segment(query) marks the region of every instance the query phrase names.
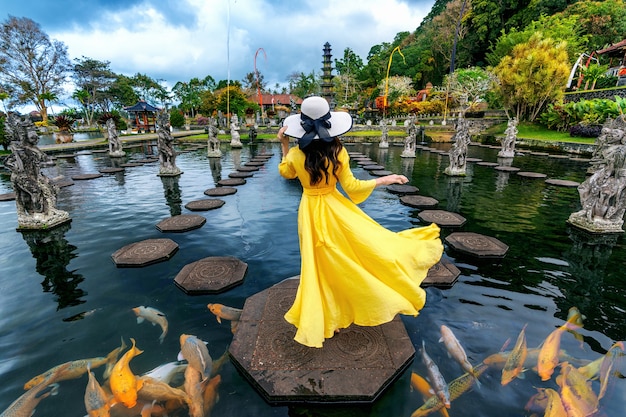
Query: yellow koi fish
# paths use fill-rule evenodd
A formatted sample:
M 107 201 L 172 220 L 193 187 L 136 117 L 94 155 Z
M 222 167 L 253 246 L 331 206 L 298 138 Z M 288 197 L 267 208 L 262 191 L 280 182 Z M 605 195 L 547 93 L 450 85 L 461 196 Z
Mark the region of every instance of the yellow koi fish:
M 231 330 L 233 334 L 236 332 L 242 312 L 244 310 L 231 307 L 225 306 L 221 304 L 207 304 L 208 309 L 216 316 L 218 322 L 221 323 L 222 319 L 231 321 Z
M 212 365 L 213 367 L 212 360 L 205 342 L 195 336 L 183 334 L 180 337 L 181 353 L 182 357 L 187 361 L 189 365 L 202 374 L 202 378 L 205 379 L 211 375 Z
M 601 382 L 600 390 L 598 394 L 598 401 L 605 395 L 610 382 L 615 380 L 614 375 L 619 372 L 614 370 L 619 367 L 616 366 L 623 356 L 625 348 L 623 340 L 614 344 L 604 356 L 600 367 L 599 374 L 600 384 Z
M 495 369 L 503 369 L 509 356 L 512 354 L 512 351 L 507 351 L 505 352 L 499 352 L 491 355 L 484 359 L 482 363 L 486 364 Z M 560 362 L 566 361 L 570 363 L 577 364 L 577 366 L 582 366 L 587 365 L 592 361 L 576 358 L 570 355 L 564 350 L 560 348 L 558 356 Z M 527 368 L 535 367 L 537 364 L 540 348 L 531 348 L 527 350 L 527 356 L 523 366 Z
M 516 343 L 509 356 L 508 356 L 502 371 L 501 382 L 502 386 L 506 385 L 515 378 L 520 375 L 523 370 L 523 366 L 528 353 L 525 336 L 525 331 L 526 325 L 525 325 L 518 336 Z
M 598 404 L 598 398 L 591 388 L 591 383 L 583 376 L 569 363 L 563 362 L 561 365 L 561 372 L 556 381 L 560 388 L 560 394 L 562 402 L 569 417 L 586 417 L 591 415 L 597 410 Z
M 569 417 L 565 409 L 560 396 L 556 391 L 550 388 L 538 388 L 539 394 L 546 397 L 544 412 L 544 417 Z
M 203 388 L 201 380 L 203 374 L 191 366 L 188 366 L 185 372 L 185 380 L 184 384 L 185 392 L 190 396 L 189 409 L 189 413 L 190 417 L 204 417 L 204 402 L 202 388 Z
M 135 347 L 135 340 L 131 338 L 132 346 L 118 361 L 113 368 L 110 378 L 109 384 L 112 392 L 116 400 L 124 404 L 127 408 L 131 408 L 135 406 L 137 402 L 137 392 L 143 387 L 143 381 L 137 378 L 130 369 L 129 362 L 136 356 L 144 352 Z
M 443 342 L 447 350 L 451 357 L 455 359 L 461 366 L 463 370 L 473 375 L 474 375 L 473 367 L 468 359 L 465 351 L 451 329 L 444 325 L 441 325 L 440 329 L 441 335 L 439 342 Z
M 424 401 L 426 401 L 434 395 L 434 391 L 426 379 L 425 379 L 418 374 L 412 371 L 411 378 L 411 387 L 417 391 L 421 394 Z M 449 417 L 446 407 L 443 407 L 439 410 L 443 417 Z
M 583 366 L 577 368 L 578 372 L 587 379 L 590 380 L 596 379 L 599 377 L 600 371 L 601 366 L 605 356 L 601 356 L 593 361 Z
M 211 412 L 215 405 L 219 400 L 218 388 L 221 382 L 221 375 L 217 375 L 208 380 L 204 388 L 203 395 L 203 405 L 204 417 L 210 417 Z
M 580 328 L 580 324 L 582 324 L 582 316 L 577 308 L 573 307 L 569 309 L 568 317 L 568 321 L 552 332 L 546 339 L 541 347 L 538 358 L 537 367 L 537 372 L 543 381 L 546 381 L 550 379 L 556 367 L 559 363 L 558 353 L 560 349 L 560 343 L 562 334 L 567 330 L 572 330 Z
M 142 323 L 145 319 L 152 323 L 153 326 L 158 324 L 161 328 L 162 332 L 159 338 L 161 344 L 162 343 L 168 331 L 168 321 L 164 313 L 152 307 L 139 306 L 132 309 L 132 311 L 136 314 L 137 318 L 137 324 Z
M 89 377 L 84 397 L 84 401 L 89 417 L 110 417 L 110 408 L 109 397 L 97 380 L 93 372 L 92 373 L 89 364 L 88 366 L 88 373 Z
M 189 405 L 190 403 L 190 397 L 185 391 L 171 386 L 165 382 L 159 380 L 148 376 L 144 376 L 137 378 L 142 381 L 142 387 L 137 393 L 139 398 L 143 400 L 151 401 L 155 400 L 159 402 L 166 401 L 171 401 Z
M 476 376 L 466 373 L 451 382 L 448 386 L 448 390 L 450 394 L 449 401 L 453 401 L 469 390 L 476 381 Z M 423 417 L 441 409 L 445 406 L 439 397 L 435 395 L 433 395 L 419 408 L 412 413 L 410 417 Z M 474 367 L 475 375 L 480 376 L 489 367 L 484 364 L 480 364 Z
M 437 396 L 446 408 L 450 408 L 450 394 L 445 380 L 438 367 L 426 352 L 424 339 L 422 341 L 422 362 L 426 367 L 431 384 Z
M 57 382 L 59 377 L 65 372 L 70 365 L 70 363 L 65 363 L 55 368 L 53 372 L 46 376 L 42 381 L 31 388 L 12 403 L 9 406 L 0 416 L 1 417 L 31 417 L 40 401 L 51 395 L 56 395 L 57 391 L 57 384 L 49 391 L 42 393 L 42 391 L 48 388 L 48 386 Z

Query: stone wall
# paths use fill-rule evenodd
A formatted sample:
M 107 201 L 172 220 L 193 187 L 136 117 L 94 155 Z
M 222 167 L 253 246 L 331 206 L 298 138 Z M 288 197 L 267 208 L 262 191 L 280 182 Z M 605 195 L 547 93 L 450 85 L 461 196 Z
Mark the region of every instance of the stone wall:
M 605 99 L 614 100 L 614 96 L 618 96 L 626 99 L 626 86 L 622 87 L 618 87 L 609 89 L 587 90 L 575 92 L 571 92 L 565 93 L 564 98 L 564 102 L 598 99 Z

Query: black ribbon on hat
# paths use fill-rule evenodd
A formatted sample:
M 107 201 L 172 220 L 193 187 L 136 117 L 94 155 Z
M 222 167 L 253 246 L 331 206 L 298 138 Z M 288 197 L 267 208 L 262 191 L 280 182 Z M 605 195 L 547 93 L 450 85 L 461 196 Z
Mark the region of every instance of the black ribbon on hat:
M 327 142 L 332 142 L 333 138 L 330 134 L 328 130 L 331 126 L 330 120 L 331 116 L 330 111 L 323 116 L 315 120 L 306 115 L 301 113 L 301 119 L 300 123 L 305 132 L 305 134 L 298 141 L 299 147 L 303 148 L 309 145 L 317 136 L 321 139 Z

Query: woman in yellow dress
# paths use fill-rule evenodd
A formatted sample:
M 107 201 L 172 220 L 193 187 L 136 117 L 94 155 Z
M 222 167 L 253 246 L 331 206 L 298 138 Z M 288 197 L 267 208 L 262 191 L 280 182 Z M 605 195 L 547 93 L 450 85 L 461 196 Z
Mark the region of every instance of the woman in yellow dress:
M 356 205 L 366 199 L 376 186 L 408 183 L 406 176 L 394 174 L 369 180 L 356 179 L 349 167 L 349 156 L 338 137 L 351 129 L 353 120 L 347 112 L 330 112 L 328 102 L 323 97 L 313 96 L 303 100 L 300 114 L 289 116 L 278 133 L 283 155 L 279 168 L 280 175 L 288 179 L 298 178 L 304 188 L 298 212 L 298 229 L 301 258 L 300 282 L 294 303 L 285 315 L 285 319 L 297 328 L 295 341 L 310 347 L 322 347 L 324 340 L 333 336 L 335 332 L 354 324 L 362 326 L 376 326 L 391 321 L 398 313 L 416 316 L 425 303 L 425 292 L 420 286 L 429 269 L 440 260 L 443 250 L 437 224 L 395 232 L 385 228 L 372 219 Z M 289 148 L 289 136 L 298 139 L 298 146 Z M 338 182 L 349 199 L 338 190 Z

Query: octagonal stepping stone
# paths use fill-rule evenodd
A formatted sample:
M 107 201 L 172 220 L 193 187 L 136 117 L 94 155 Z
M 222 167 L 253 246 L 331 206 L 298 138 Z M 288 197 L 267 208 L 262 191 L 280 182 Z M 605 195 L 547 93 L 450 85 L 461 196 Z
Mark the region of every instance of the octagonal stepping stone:
M 527 178 L 546 178 L 547 176 L 546 174 L 535 172 L 519 171 L 521 172 L 517 172 L 517 175 Z
M 362 166 L 374 164 L 376 162 L 370 159 L 355 159 L 355 163 L 356 161 L 357 165 Z
M 176 285 L 188 294 L 200 294 L 217 293 L 222 292 L 242 283 L 247 270 L 247 264 L 234 257 L 207 257 L 184 266 L 174 279 Z
M 441 210 L 424 210 L 418 213 L 418 217 L 423 220 L 427 222 L 434 223 L 441 227 L 458 227 L 463 226 L 466 222 L 466 218 L 457 213 Z
M 256 166 L 243 166 L 239 167 L 235 170 L 242 172 L 254 172 L 259 170 L 260 168 Z
M 392 173 L 391 171 L 385 170 L 371 170 L 373 171 L 368 171 L 371 175 L 378 176 L 382 176 L 391 175 Z
M 578 182 L 569 180 L 553 179 L 547 179 L 546 178 L 545 183 L 556 186 L 569 187 L 577 187 L 581 184 Z
M 99 172 L 104 174 L 107 173 L 115 173 L 125 171 L 125 169 L 121 167 L 110 167 L 106 168 L 103 168 L 99 170 Z
M 500 165 L 496 162 L 491 162 L 481 161 L 483 162 L 478 162 L 475 164 L 482 166 L 494 167 Z
M 413 360 L 415 350 L 400 317 L 396 316 L 392 321 L 379 326 L 363 327 L 352 325 L 325 341 L 323 348 L 309 348 L 294 341 L 295 327 L 284 320 L 284 314 L 293 303 L 298 285 L 299 279 L 287 279 L 247 299 L 229 350 L 233 363 L 266 400 L 272 404 L 283 404 L 307 402 L 322 402 L 327 404 L 353 402 L 372 403 L 405 371 Z
M 222 207 L 225 203 L 225 201 L 220 199 L 200 199 L 202 200 L 197 200 L 189 202 L 185 206 L 188 210 L 195 211 L 206 211 Z
M 460 271 L 453 263 L 446 259 L 442 258 L 439 262 L 429 269 L 426 277 L 420 286 L 426 287 L 430 286 L 450 288 L 455 284 L 460 275 Z
M 61 179 L 63 180 L 55 181 L 54 182 L 54 183 L 57 187 L 62 188 L 74 185 L 74 182 L 70 179 Z
M 208 189 L 204 191 L 204 194 L 208 196 L 223 196 L 235 194 L 238 190 L 236 188 L 228 187 L 217 187 L 209 189 Z
M 156 224 L 157 229 L 162 232 L 185 232 L 202 227 L 206 222 L 206 218 L 199 215 L 181 214 L 163 220 Z
M 259 153 L 255 156 L 264 157 L 271 157 L 275 154 L 271 152 L 262 152 L 260 153 Z
M 117 267 L 141 267 L 160 262 L 170 259 L 178 250 L 178 244 L 170 239 L 164 238 L 158 239 L 149 239 L 130 244 L 123 247 L 112 254 L 112 258 Z
M 242 178 L 226 178 L 228 179 L 223 179 L 218 181 L 217 184 L 219 186 L 235 186 L 242 185 L 246 184 L 246 180 Z
M 360 152 L 357 152 L 352 151 L 348 152 L 348 154 L 351 158 L 361 157 L 364 157 L 364 154 Z
M 264 166 L 265 164 L 265 162 L 257 161 L 250 161 L 245 163 L 244 162 L 244 166 L 258 166 L 256 167 Z
M 119 166 L 125 168 L 130 167 L 136 167 L 143 166 L 143 164 L 141 163 L 134 162 L 130 162 L 128 163 L 119 164 L 121 165 Z
M 520 168 L 515 167 L 511 166 L 495 166 L 494 169 L 499 171 L 506 172 L 516 172 L 520 171 Z
M 414 208 L 424 208 L 435 207 L 440 202 L 432 197 L 417 195 L 405 195 L 400 197 L 400 201 L 401 203 Z
M 150 158 L 148 159 L 139 159 L 135 161 L 134 162 L 142 164 L 146 164 L 153 163 L 158 161 L 158 159 Z
M 451 247 L 462 253 L 463 253 L 481 258 L 500 258 L 504 257 L 509 247 L 498 239 L 476 233 L 468 232 L 453 232 L 444 239 Z
M 89 180 L 101 177 L 104 175 L 100 173 L 92 173 L 90 174 L 79 174 L 71 177 L 71 179 L 75 181 L 80 180 Z
M 12 201 L 16 199 L 16 195 L 14 192 L 10 192 L 8 193 L 0 194 L 0 201 Z
M 232 178 L 248 178 L 253 176 L 254 174 L 251 172 L 244 172 L 236 171 L 228 174 L 229 177 Z
M 387 187 L 387 190 L 392 193 L 397 194 L 401 194 L 405 195 L 410 194 L 416 194 L 420 191 L 419 190 L 418 188 L 412 185 L 406 184 L 392 184 Z
M 532 151 L 531 150 L 530 155 L 539 156 L 549 156 L 549 153 L 545 152 L 538 152 Z
M 467 159 L 466 157 L 466 162 L 482 162 L 482 159 L 478 158 L 472 158 L 468 157 Z
M 382 170 L 386 167 L 376 164 L 370 164 L 368 165 L 363 165 L 362 168 L 366 170 Z

